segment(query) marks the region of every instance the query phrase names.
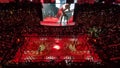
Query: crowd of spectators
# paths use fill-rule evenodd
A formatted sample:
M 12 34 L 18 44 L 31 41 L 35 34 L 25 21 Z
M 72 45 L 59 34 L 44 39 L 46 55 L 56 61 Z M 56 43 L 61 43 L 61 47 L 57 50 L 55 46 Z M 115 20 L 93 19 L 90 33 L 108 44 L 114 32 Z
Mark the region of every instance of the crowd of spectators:
M 24 7 L 23 9 L 23 6 L 20 6 L 16 7 L 14 3 L 13 5 L 11 4 L 0 4 L 1 5 L 0 8 L 0 46 L 1 44 L 0 49 L 0 57 L 3 59 L 7 59 L 7 56 L 9 60 L 10 59 L 7 54 L 8 54 L 12 55 L 16 49 L 15 48 L 19 46 L 16 44 L 17 45 L 13 44 L 17 42 L 15 41 L 20 38 L 25 38 L 23 37 L 22 36 L 22 32 L 29 32 L 30 28 L 30 27 L 34 26 L 33 29 L 38 21 L 38 24 L 36 25 L 39 25 L 39 21 L 40 19 L 37 13 L 35 8 L 31 9 L 33 8 L 31 6 L 27 8 Z M 13 58 L 14 54 L 13 54 L 12 58 Z M 12 51 L 11 53 L 9 52 Z
M 119 11 L 120 7 L 117 5 L 108 5 L 96 6 L 98 7 L 91 5 L 87 5 L 88 8 L 79 8 L 81 9 L 77 17 L 77 19 L 78 17 L 77 22 L 82 25 L 84 30 L 88 33 L 91 39 L 90 38 L 90 43 L 91 43 L 96 47 L 96 51 L 97 51 L 101 58 L 108 62 L 109 62 L 111 58 L 112 61 L 119 61 L 120 53 L 118 52 L 120 52 L 119 48 L 120 50 L 119 44 L 120 46 L 119 41 L 120 43 L 120 34 L 119 36 L 120 30 L 120 18 L 119 20 L 120 14 L 120 9 Z
M 109 65 L 98 64 L 100 63 L 96 64 L 98 63 L 84 62 L 85 63 L 81 62 L 75 62 L 68 65 L 69 64 L 67 64 L 63 61 L 59 63 L 54 64 L 56 63 L 47 62 L 43 62 L 29 63 L 25 63 L 15 64 L 9 65 L 5 65 L 5 68 L 10 68 L 10 67 L 14 68 L 18 67 L 16 68 L 22 68 L 20 67 L 24 68 L 28 67 L 33 68 L 37 67 L 38 68 L 38 67 L 43 68 L 89 68 L 87 67 L 91 68 L 95 68 L 94 67 L 98 68 L 102 68 L 109 67 L 112 68 L 114 66 L 111 65 L 107 66 Z M 110 67 L 110 66 L 111 66 L 112 67 Z

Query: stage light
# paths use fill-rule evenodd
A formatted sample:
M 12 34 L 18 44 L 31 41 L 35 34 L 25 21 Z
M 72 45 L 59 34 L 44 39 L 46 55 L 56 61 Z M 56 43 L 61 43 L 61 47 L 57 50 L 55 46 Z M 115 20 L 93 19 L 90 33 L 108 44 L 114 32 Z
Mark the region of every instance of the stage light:
M 18 43 L 21 41 L 19 37 L 17 40 Z
M 31 3 L 33 0 L 30 0 Z
M 58 45 L 54 45 L 53 47 L 54 49 L 59 50 L 60 48 L 60 46 Z
M 55 42 L 58 43 L 59 43 L 61 39 L 57 38 L 55 38 Z
M 102 3 L 105 3 L 105 1 L 102 1 Z

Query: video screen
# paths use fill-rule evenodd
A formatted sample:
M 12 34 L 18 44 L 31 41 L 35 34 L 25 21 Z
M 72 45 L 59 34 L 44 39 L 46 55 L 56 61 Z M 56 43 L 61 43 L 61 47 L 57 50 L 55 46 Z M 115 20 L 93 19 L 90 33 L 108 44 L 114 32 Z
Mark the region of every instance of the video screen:
M 75 1 L 74 3 L 66 3 L 66 0 L 56 0 L 55 3 L 42 3 L 43 7 L 42 9 L 42 13 L 43 21 L 40 22 L 41 25 L 52 26 L 64 26 L 75 25 L 75 22 L 73 20 L 75 5 L 75 3 L 78 1 L 76 0 Z

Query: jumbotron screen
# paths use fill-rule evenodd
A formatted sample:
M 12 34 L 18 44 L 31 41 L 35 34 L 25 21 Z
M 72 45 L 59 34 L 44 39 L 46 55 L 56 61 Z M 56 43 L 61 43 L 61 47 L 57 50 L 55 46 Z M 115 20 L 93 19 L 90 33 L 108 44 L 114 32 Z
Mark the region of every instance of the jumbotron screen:
M 53 3 L 44 3 L 43 1 L 42 6 L 43 4 L 42 13 L 43 21 L 40 22 L 41 25 L 52 26 L 64 26 L 75 25 L 75 22 L 73 21 L 75 6 L 75 2 L 76 4 L 77 0 L 73 0 L 75 1 L 73 3 L 69 3 L 65 0 L 55 0 L 55 2 Z

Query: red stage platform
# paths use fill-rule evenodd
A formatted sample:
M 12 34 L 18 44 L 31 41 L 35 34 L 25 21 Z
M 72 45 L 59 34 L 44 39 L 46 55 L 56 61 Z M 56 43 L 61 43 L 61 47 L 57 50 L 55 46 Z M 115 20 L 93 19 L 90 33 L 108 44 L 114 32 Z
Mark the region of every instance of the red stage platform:
M 62 25 L 58 23 L 58 18 L 54 17 L 49 17 L 45 18 L 42 22 L 41 20 L 40 23 L 41 25 L 50 26 L 62 26 Z M 75 25 L 75 22 L 73 22 L 73 17 L 71 17 L 68 21 L 67 25 L 65 26 L 70 26 Z
M 25 41 L 24 45 L 20 48 L 19 49 L 14 59 L 12 60 L 17 63 L 18 62 L 39 62 L 43 61 L 45 62 L 49 62 L 51 58 L 52 59 L 56 61 L 57 62 L 58 62 L 62 61 L 66 59 L 70 59 L 74 62 L 83 62 L 87 61 L 96 62 L 100 62 L 100 60 L 98 56 L 94 51 L 95 51 L 93 46 L 88 43 L 88 39 L 90 39 L 86 36 L 88 35 L 82 35 L 84 36 L 80 36 L 77 38 L 70 38 L 64 37 L 64 38 L 48 37 L 39 37 L 35 36 L 34 38 L 34 36 L 30 37 L 32 36 L 25 37 Z

